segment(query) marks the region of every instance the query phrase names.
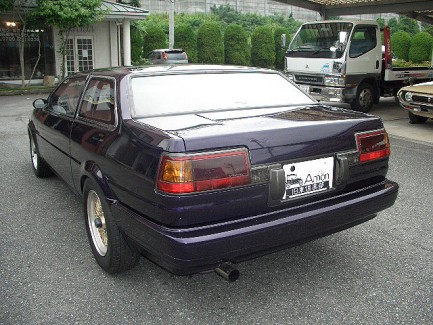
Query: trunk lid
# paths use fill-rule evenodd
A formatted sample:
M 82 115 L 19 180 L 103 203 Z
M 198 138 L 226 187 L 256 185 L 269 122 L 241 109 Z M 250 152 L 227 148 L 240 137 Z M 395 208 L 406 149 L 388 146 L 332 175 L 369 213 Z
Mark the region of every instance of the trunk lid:
M 383 124 L 378 117 L 344 109 L 317 104 L 295 108 L 272 108 L 191 114 L 179 116 L 170 116 L 141 119 L 140 121 L 173 134 L 183 139 L 185 146 L 185 151 L 192 152 L 238 147 L 247 147 L 250 152 L 252 164 L 266 164 L 308 157 L 317 156 L 356 149 L 354 133 L 363 131 L 383 128 Z

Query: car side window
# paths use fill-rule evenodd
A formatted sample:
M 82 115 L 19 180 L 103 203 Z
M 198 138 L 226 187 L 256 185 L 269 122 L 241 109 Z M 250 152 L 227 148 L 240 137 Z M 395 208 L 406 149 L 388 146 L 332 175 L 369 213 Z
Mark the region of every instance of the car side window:
M 356 28 L 353 34 L 349 51 L 349 57 L 354 58 L 360 56 L 375 48 L 377 44 L 376 32 L 376 28 L 372 26 L 363 26 Z
M 64 80 L 61 84 L 49 98 L 49 104 L 48 108 L 54 112 L 58 114 L 62 114 L 67 115 L 73 117 L 76 111 L 78 102 L 83 89 L 85 84 L 85 77 L 78 77 L 76 78 L 69 78 Z
M 93 78 L 91 79 L 83 97 L 79 112 L 79 116 L 83 118 L 111 125 L 115 125 L 115 108 L 114 87 L 115 83 L 114 80 Z

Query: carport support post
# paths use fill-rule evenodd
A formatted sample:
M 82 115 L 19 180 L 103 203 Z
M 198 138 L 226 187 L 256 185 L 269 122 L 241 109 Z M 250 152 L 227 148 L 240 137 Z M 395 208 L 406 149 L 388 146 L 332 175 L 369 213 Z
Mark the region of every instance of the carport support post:
M 169 13 L 169 48 L 170 50 L 173 49 L 174 45 L 174 22 L 175 0 L 168 0 L 170 4 Z
M 124 20 L 123 23 L 123 65 L 126 66 L 131 66 L 131 51 L 130 30 L 130 21 Z

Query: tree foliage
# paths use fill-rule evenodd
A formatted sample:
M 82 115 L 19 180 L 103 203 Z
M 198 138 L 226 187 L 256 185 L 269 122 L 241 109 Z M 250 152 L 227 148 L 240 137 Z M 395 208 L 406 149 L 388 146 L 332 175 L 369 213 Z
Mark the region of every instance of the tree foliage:
M 210 22 L 205 23 L 199 28 L 197 36 L 198 62 L 203 63 L 220 64 L 224 63 L 224 47 L 220 27 L 218 23 Z
M 280 26 L 287 28 L 291 34 L 295 32 L 301 24 L 292 17 L 287 18 L 282 15 L 278 15 L 264 16 L 258 14 L 250 13 L 238 13 L 235 9 L 228 5 L 218 6 L 211 6 L 211 13 L 215 16 L 221 21 L 223 29 L 230 24 L 235 23 L 242 26 L 248 33 L 252 33 L 255 27 L 260 26 L 270 26 L 273 28 Z
M 271 68 L 275 65 L 275 47 L 273 33 L 272 29 L 268 26 L 259 26 L 254 29 L 251 38 L 251 45 L 252 43 L 251 52 L 251 59 L 252 65 L 260 67 Z
M 239 25 L 233 23 L 228 26 L 225 31 L 224 38 L 225 59 L 225 63 L 229 64 L 240 65 L 249 65 L 250 57 L 250 50 L 248 42 L 248 35 L 246 31 Z
M 422 63 L 420 62 L 431 60 L 432 51 L 433 47 L 433 36 L 426 32 L 422 32 L 417 34 L 412 38 L 411 45 L 409 52 L 409 60 L 415 63 Z
M 409 51 L 411 44 L 411 37 L 409 33 L 402 31 L 401 31 L 394 33 L 391 37 L 392 50 L 397 56 L 397 58 L 401 59 L 406 61 L 409 60 Z
M 197 51 L 197 39 L 195 34 L 191 26 L 187 24 L 183 23 L 184 24 L 175 25 L 174 38 L 175 40 L 174 47 L 184 49 L 188 56 L 189 63 L 194 63 L 198 62 Z

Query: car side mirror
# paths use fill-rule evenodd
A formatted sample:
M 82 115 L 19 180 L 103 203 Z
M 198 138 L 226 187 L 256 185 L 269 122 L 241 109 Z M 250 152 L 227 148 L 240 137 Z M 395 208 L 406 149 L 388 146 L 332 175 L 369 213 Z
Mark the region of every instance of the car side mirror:
M 33 106 L 34 108 L 38 109 L 42 109 L 47 107 L 48 103 L 49 102 L 45 99 L 40 98 L 35 100 L 34 99 Z

